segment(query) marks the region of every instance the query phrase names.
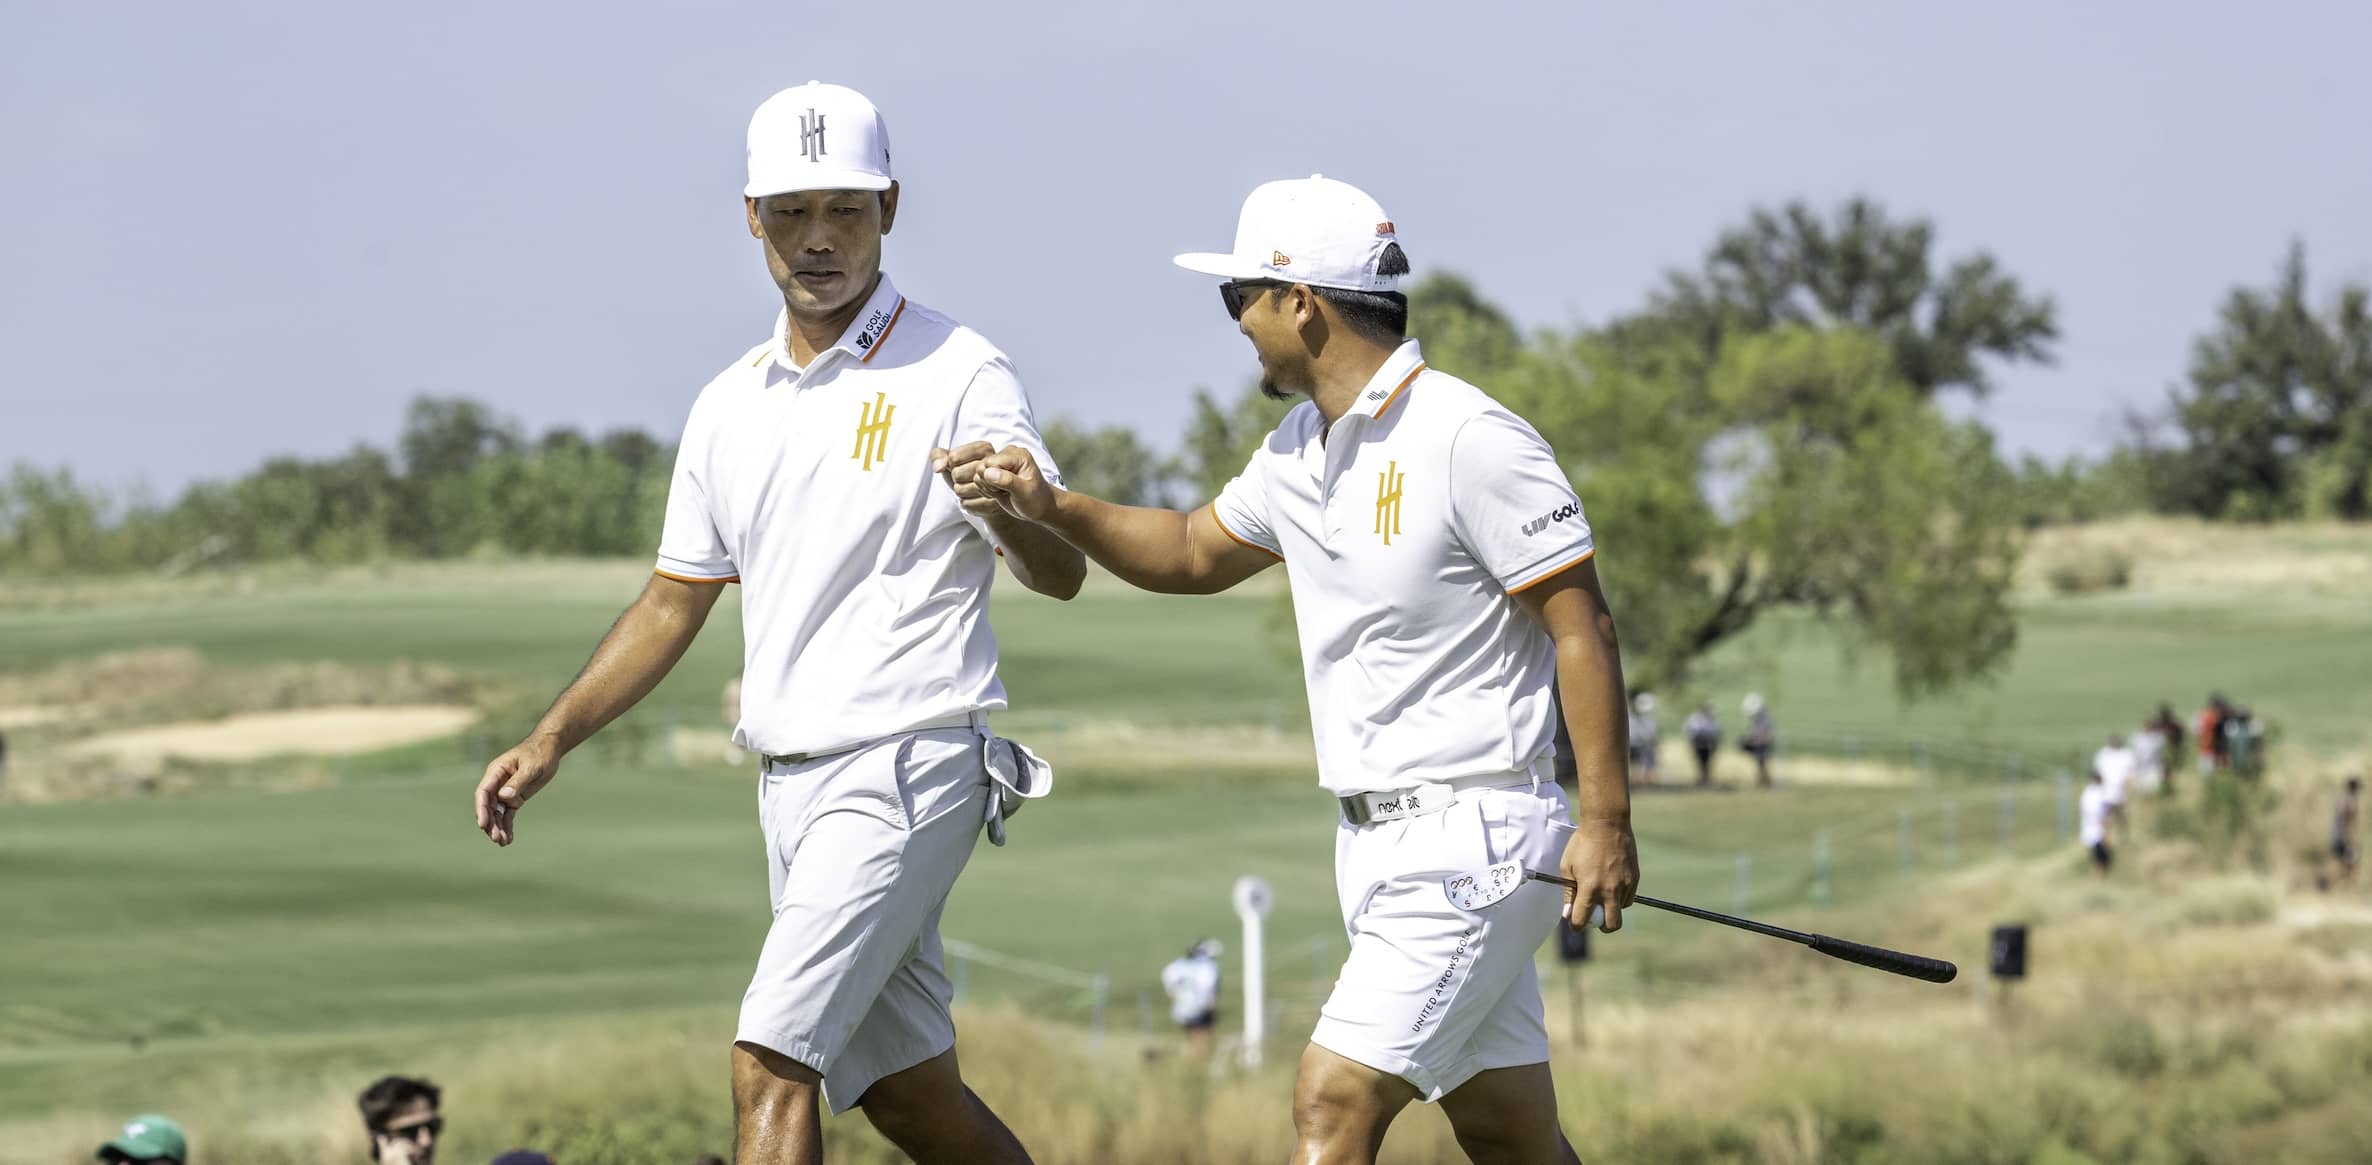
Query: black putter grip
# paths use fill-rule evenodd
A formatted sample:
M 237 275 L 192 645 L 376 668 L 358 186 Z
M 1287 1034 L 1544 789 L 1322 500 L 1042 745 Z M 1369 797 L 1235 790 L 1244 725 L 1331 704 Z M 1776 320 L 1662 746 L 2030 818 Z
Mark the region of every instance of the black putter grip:
M 1929 982 L 1951 983 L 1957 977 L 1957 967 L 1951 962 L 1876 947 L 1824 935 L 1815 935 L 1809 946 L 1816 952 L 1853 963 Z

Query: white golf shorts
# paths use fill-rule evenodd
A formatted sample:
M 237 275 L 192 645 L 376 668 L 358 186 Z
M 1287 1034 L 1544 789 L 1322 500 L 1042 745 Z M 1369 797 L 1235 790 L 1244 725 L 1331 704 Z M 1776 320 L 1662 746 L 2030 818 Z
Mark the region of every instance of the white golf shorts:
M 877 1080 L 934 1058 L 953 1047 L 952 996 L 938 930 L 944 903 L 979 838 L 988 786 L 980 734 L 962 727 L 891 737 L 851 752 L 793 764 L 767 763 L 760 779 L 760 814 L 774 918 L 741 1010 L 736 1039 L 773 1050 L 823 1074 L 825 1101 L 834 1114 L 846 1112 Z
M 1533 956 L 1557 925 L 1564 897 L 1560 887 L 1532 880 L 1499 903 L 1469 913 L 1450 903 L 1442 880 L 1518 857 L 1532 870 L 1555 873 L 1573 828 L 1566 798 L 1553 781 L 1536 787 L 1465 789 L 1445 812 L 1363 825 L 1339 824 L 1336 851 L 1337 885 L 1352 948 L 1311 1039 L 1317 1046 L 1407 1081 L 1432 1103 L 1484 1070 L 1547 1062 L 1550 1048 Z

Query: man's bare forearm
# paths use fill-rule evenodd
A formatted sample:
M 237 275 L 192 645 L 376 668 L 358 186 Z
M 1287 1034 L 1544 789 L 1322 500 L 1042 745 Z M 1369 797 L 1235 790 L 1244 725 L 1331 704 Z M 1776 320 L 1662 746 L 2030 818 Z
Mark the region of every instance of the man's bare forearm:
M 987 517 L 986 521 L 1001 547 L 1009 568 L 1017 580 L 1033 591 L 1063 600 L 1076 596 L 1085 578 L 1085 562 L 1082 552 L 1051 530 L 1001 511 Z
M 1060 491 L 1043 524 L 1125 582 L 1145 590 L 1166 593 L 1201 593 L 1210 589 L 1199 572 L 1191 531 L 1191 514 L 1160 508 L 1123 506 L 1071 491 Z
M 1581 820 L 1627 823 L 1630 816 L 1627 767 L 1629 745 L 1622 672 L 1612 616 L 1599 610 L 1584 629 L 1559 638 L 1555 645 L 1562 710 L 1575 752 L 1577 780 L 1577 814 Z
M 534 734 L 549 741 L 558 753 L 565 754 L 639 702 L 667 675 L 693 642 L 723 584 L 691 584 L 655 576 L 640 597 L 618 618 L 574 681 L 560 694 L 539 722 Z

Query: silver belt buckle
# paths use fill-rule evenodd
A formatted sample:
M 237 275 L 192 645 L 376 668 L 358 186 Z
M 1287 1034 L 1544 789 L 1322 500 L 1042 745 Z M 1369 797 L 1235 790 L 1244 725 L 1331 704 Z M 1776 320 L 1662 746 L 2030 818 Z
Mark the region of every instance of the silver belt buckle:
M 1429 784 L 1413 789 L 1392 793 L 1371 793 L 1341 799 L 1345 817 L 1352 825 L 1363 825 L 1421 815 L 1446 809 L 1456 796 L 1454 790 L 1445 786 Z

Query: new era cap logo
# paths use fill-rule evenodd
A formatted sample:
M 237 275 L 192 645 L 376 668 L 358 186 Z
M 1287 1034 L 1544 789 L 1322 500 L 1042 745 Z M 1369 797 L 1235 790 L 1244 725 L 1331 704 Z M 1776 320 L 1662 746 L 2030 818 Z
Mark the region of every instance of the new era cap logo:
M 1288 266 L 1292 260 L 1281 252 L 1272 252 L 1271 266 L 1281 268 Z
M 1379 223 L 1376 228 L 1376 233 L 1380 236 L 1388 236 L 1395 235 L 1396 231 L 1394 225 L 1391 221 L 1385 221 Z

